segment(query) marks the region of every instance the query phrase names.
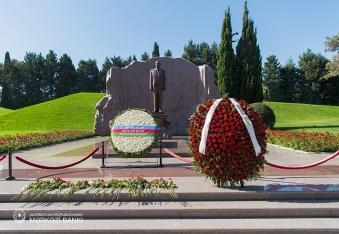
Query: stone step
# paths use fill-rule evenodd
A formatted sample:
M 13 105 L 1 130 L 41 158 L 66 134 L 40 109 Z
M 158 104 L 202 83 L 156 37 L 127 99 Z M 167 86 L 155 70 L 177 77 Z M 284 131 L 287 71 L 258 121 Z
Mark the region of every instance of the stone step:
M 289 218 L 280 218 L 264 219 L 260 218 L 252 219 L 183 219 L 177 218 L 175 219 L 104 219 L 100 220 L 96 219 L 70 220 L 60 220 L 60 222 L 31 222 L 27 220 L 21 223 L 17 223 L 12 220 L 0 220 L 0 233 L 91 233 L 289 233 L 338 233 L 339 229 L 339 218 L 301 218 L 297 219 Z
M 197 218 L 205 219 L 230 218 L 306 218 L 306 217 L 329 218 L 339 217 L 339 200 L 320 201 L 312 200 L 307 201 L 299 200 L 290 200 L 288 201 L 215 201 L 196 202 L 192 201 L 184 202 L 114 202 L 42 202 L 20 203 L 0 203 L 0 219 L 13 219 L 13 215 L 15 211 L 24 211 L 26 218 L 38 219 L 63 216 L 66 217 L 72 217 L 76 214 L 82 218 L 87 219 L 120 219 L 118 218 L 131 219 L 150 218 L 155 219 L 160 218 L 165 219 L 180 218 L 184 219 Z
M 289 192 L 261 191 L 235 190 L 230 189 L 226 192 L 221 189 L 213 192 L 204 191 L 202 192 L 177 192 L 177 197 L 173 197 L 163 192 L 158 194 L 154 193 L 150 195 L 134 197 L 125 192 L 120 193 L 118 197 L 108 196 L 108 191 L 105 196 L 98 195 L 96 196 L 92 193 L 84 194 L 84 192 L 77 192 L 69 196 L 61 195 L 59 196 L 54 194 L 50 195 L 35 197 L 27 197 L 23 199 L 15 193 L 0 193 L 0 202 L 78 202 L 111 202 L 124 201 L 128 202 L 139 201 L 143 202 L 144 201 L 148 202 L 152 201 L 156 202 L 173 201 L 259 201 L 294 200 L 318 200 L 334 200 L 339 198 L 339 191 L 333 191 L 329 192 L 323 191 L 319 191 L 315 192 L 311 191 L 297 191 Z

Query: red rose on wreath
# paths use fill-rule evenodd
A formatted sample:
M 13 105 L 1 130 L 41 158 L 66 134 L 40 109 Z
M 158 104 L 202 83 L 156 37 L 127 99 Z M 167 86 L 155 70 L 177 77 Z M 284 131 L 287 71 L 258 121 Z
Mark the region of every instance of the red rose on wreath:
M 233 186 L 238 184 L 242 181 L 256 179 L 259 175 L 260 169 L 264 169 L 266 149 L 266 135 L 264 123 L 261 117 L 246 102 L 241 100 L 238 102 L 249 119 L 252 123 L 256 138 L 261 150 L 257 156 L 250 136 L 242 118 L 238 111 L 228 97 L 224 97 L 220 102 L 215 111 L 211 120 L 206 142 L 206 150 L 204 154 L 199 152 L 199 148 L 202 130 L 204 126 L 207 114 L 210 108 L 213 104 L 213 100 L 207 100 L 204 104 L 198 105 L 197 110 L 190 118 L 189 139 L 190 154 L 194 157 L 194 162 L 195 170 L 204 174 L 214 182 L 224 186 L 229 184 Z

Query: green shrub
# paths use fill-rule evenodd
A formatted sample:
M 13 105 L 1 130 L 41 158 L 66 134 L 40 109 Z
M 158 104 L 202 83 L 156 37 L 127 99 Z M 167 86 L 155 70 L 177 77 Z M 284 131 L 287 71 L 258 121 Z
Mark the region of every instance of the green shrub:
M 274 113 L 272 109 L 268 106 L 262 103 L 254 103 L 250 105 L 250 106 L 254 108 L 254 109 L 263 119 L 266 127 L 272 129 L 274 128 L 274 125 L 276 121 L 276 118 Z

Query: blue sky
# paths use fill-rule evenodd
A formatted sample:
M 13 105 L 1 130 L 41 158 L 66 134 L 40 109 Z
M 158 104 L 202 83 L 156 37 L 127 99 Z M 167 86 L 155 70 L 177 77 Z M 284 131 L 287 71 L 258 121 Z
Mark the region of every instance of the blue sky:
M 233 32 L 241 32 L 244 1 L 232 0 L 131 0 L 0 0 L 0 19 L 1 25 L 0 48 L 0 62 L 3 62 L 5 51 L 9 52 L 12 59 L 23 60 L 26 52 L 42 53 L 45 57 L 49 50 L 53 50 L 59 58 L 65 53 L 69 54 L 76 68 L 79 60 L 95 59 L 100 70 L 105 57 L 121 56 L 124 60 L 130 55 L 136 55 L 138 61 L 144 51 L 151 55 L 155 41 L 159 44 L 161 56 L 169 48 L 172 52 L 174 57 L 181 57 L 184 47 L 191 38 L 194 43 L 206 42 L 210 44 L 214 42 L 219 43 L 222 23 L 225 11 L 230 5 Z M 281 64 L 285 64 L 289 56 L 297 63 L 298 57 L 309 48 L 314 52 L 322 54 L 330 60 L 334 54 L 325 52 L 324 42 L 327 36 L 332 36 L 339 33 L 339 0 L 248 0 L 249 15 L 253 20 L 258 33 L 257 37 L 261 52 L 263 64 L 269 55 L 275 54 Z

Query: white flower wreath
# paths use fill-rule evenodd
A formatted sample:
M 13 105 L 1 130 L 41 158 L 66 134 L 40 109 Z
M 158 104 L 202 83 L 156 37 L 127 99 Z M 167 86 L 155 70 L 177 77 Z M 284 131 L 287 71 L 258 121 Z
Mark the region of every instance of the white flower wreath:
M 157 144 L 159 139 L 157 123 L 156 121 L 149 111 L 145 109 L 132 108 L 124 111 L 118 114 L 113 121 L 112 125 L 110 143 L 113 150 L 118 153 L 126 157 L 133 157 L 138 156 L 138 157 L 150 152 Z

